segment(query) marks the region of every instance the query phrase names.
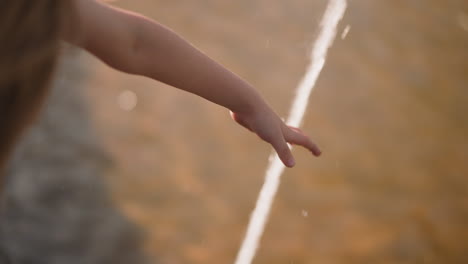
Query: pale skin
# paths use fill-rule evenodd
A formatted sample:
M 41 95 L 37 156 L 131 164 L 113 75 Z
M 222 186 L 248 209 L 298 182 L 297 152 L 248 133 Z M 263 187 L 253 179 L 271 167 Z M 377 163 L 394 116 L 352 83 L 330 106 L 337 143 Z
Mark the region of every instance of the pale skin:
M 74 18 L 72 34 L 68 33 L 64 37 L 67 41 L 82 47 L 112 67 L 123 72 L 145 76 L 199 96 L 230 110 L 232 118 L 239 124 L 256 134 L 263 140 L 271 144 L 286 167 L 291 167 L 295 166 L 295 160 L 287 143 L 298 145 L 308 149 L 314 156 L 319 156 L 321 152 L 317 146 L 298 128 L 287 126 L 249 83 L 214 61 L 194 47 L 180 36 L 163 25 L 137 14 L 115 8 L 95 0 L 75 0 L 77 16 Z

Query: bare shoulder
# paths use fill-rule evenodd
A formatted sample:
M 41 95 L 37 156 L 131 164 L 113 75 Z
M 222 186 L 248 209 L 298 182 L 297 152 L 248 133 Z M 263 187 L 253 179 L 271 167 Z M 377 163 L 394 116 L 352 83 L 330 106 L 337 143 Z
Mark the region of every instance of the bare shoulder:
M 63 38 L 67 41 L 79 45 L 83 45 L 87 36 L 85 35 L 88 30 L 87 25 L 92 22 L 96 22 L 95 19 L 99 17 L 96 15 L 103 11 L 98 10 L 104 8 L 102 3 L 94 0 L 72 0 L 72 9 L 71 16 L 67 18 L 72 21 L 67 21 L 70 26 L 66 32 L 65 30 Z

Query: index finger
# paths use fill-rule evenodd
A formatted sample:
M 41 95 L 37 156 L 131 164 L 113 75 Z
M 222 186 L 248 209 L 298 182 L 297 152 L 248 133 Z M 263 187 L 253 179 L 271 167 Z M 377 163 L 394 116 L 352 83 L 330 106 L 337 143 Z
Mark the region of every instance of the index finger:
M 284 134 L 286 141 L 289 143 L 302 146 L 306 148 L 310 151 L 316 156 L 320 156 L 321 152 L 318 146 L 307 136 L 299 129 L 297 128 L 288 126 Z

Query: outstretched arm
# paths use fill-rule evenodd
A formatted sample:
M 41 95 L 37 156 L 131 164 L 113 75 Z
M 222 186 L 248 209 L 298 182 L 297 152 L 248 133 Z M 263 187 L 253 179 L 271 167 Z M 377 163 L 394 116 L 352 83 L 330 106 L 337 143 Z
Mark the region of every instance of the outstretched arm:
M 271 109 L 254 88 L 245 81 L 205 55 L 171 30 L 156 22 L 137 14 L 115 8 L 94 0 L 75 0 L 77 13 L 75 25 L 78 33 L 73 36 L 67 33 L 66 39 L 86 49 L 112 67 L 124 72 L 146 76 L 197 95 L 231 110 L 233 118 L 240 124 L 247 128 L 272 145 L 285 165 L 289 167 L 294 166 L 294 160 L 286 142 L 304 146 L 318 156 L 320 152 L 316 145 L 298 129 L 286 126 L 283 122 Z

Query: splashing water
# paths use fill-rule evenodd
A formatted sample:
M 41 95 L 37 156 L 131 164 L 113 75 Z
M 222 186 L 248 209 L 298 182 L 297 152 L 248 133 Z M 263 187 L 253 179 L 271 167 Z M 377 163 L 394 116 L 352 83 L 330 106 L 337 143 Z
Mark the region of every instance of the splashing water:
M 333 42 L 336 36 L 336 29 L 339 22 L 342 18 L 346 9 L 346 0 L 330 0 L 321 22 L 321 30 L 315 43 L 314 48 L 311 54 L 311 63 L 297 89 L 297 92 L 287 123 L 292 126 L 298 127 L 300 126 L 307 107 L 310 95 L 313 89 L 326 60 L 327 51 Z M 285 167 L 274 153 L 270 158 L 269 165 L 266 174 L 266 179 L 258 198 L 256 206 L 251 216 L 245 239 L 238 254 L 235 264 L 250 264 L 255 256 L 260 238 L 263 232 L 271 207 L 273 199 L 278 189 L 280 177 Z

